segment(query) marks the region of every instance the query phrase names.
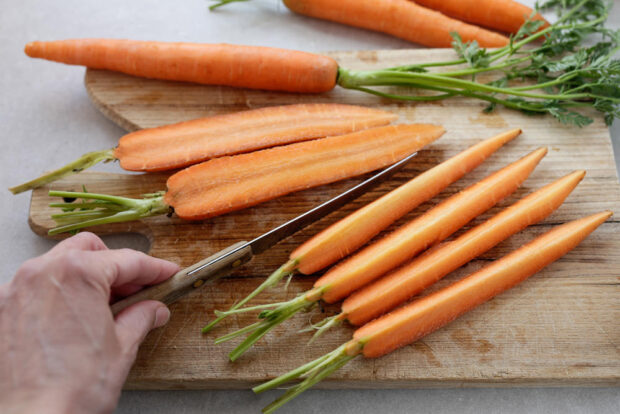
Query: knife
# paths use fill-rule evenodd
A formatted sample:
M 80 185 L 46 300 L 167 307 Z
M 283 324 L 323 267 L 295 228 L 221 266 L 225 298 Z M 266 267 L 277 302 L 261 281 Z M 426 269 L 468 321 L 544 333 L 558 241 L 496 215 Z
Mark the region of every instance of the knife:
M 231 273 L 234 269 L 249 261 L 253 256 L 261 253 L 273 246 L 281 240 L 334 211 L 365 193 L 371 188 L 387 179 L 395 172 L 399 170 L 409 161 L 418 154 L 415 152 L 357 185 L 329 200 L 262 235 L 249 242 L 243 241 L 234 244 L 195 264 L 180 271 L 164 282 L 144 289 L 115 303 L 110 307 L 114 316 L 127 307 L 143 300 L 158 300 L 168 305 L 173 303 L 190 292 L 206 283 L 211 282 Z

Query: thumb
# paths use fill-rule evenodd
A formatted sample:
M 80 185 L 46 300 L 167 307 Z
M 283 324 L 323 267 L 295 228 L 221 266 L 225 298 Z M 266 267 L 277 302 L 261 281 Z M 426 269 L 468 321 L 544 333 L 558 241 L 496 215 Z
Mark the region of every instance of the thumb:
M 140 302 L 128 307 L 118 314 L 115 319 L 115 326 L 118 339 L 123 350 L 134 358 L 140 345 L 146 336 L 152 329 L 160 327 L 164 325 L 168 322 L 170 316 L 170 312 L 166 305 L 158 301 L 150 300 Z

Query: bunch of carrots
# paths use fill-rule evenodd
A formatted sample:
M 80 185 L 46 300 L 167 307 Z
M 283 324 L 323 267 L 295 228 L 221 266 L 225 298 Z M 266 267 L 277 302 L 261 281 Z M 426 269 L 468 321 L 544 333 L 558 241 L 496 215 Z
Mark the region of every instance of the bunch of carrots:
M 284 375 L 255 388 L 254 392 L 262 392 L 303 376 L 304 380 L 266 408 L 263 412 L 270 413 L 297 395 L 329 375 L 360 354 L 372 358 L 382 356 L 439 328 L 464 313 L 531 276 L 572 249 L 610 216 L 612 212 L 604 212 L 559 226 L 516 251 L 450 286 L 402 307 L 398 307 L 443 277 L 489 250 L 512 235 L 544 219 L 557 209 L 585 176 L 585 171 L 575 171 L 537 190 L 452 241 L 442 242 L 470 221 L 515 191 L 527 178 L 547 152 L 545 148 L 538 149 L 455 195 L 379 240 L 357 251 L 361 247 L 391 224 L 479 165 L 497 150 L 520 134 L 521 130 L 512 130 L 481 142 L 422 174 L 329 227 L 292 252 L 289 260 L 254 291 L 228 311 L 215 313 L 219 316 L 202 330 L 207 333 L 226 316 L 252 311 L 260 311 L 257 322 L 216 339 L 217 344 L 244 335 L 248 336 L 228 355 L 233 362 L 269 331 L 301 310 L 308 309 L 321 300 L 331 304 L 344 299 L 340 313 L 314 325 L 315 338 L 329 328 L 346 321 L 360 327 L 354 334 L 353 339 L 327 354 Z M 240 308 L 263 290 L 296 271 L 311 274 L 347 257 L 315 281 L 314 288 L 286 302 Z
M 297 51 L 272 48 L 222 44 L 171 43 L 110 39 L 80 39 L 29 43 L 24 50 L 28 56 L 92 68 L 111 70 L 142 77 L 204 84 L 300 93 L 320 93 L 329 91 L 338 86 L 391 99 L 421 102 L 467 97 L 488 102 L 487 111 L 491 111 L 499 105 L 531 114 L 549 114 L 564 123 L 582 127 L 593 121 L 586 107 L 603 114 L 608 125 L 620 115 L 620 93 L 616 87 L 620 78 L 620 69 L 614 56 L 620 48 L 620 33 L 604 26 L 610 7 L 609 0 L 546 0 L 540 5 L 541 9 L 558 11 L 558 18 L 552 25 L 530 9 L 512 0 L 413 1 L 409 0 L 286 0 L 284 4 L 298 13 L 388 33 L 423 45 L 454 48 L 458 58 L 438 62 L 418 63 L 375 70 L 352 70 L 342 67 L 331 57 Z M 452 18 L 487 26 L 510 33 L 510 38 Z M 597 40 L 595 47 L 581 43 L 584 38 Z M 487 74 L 492 80 L 478 80 L 478 74 Z
M 505 33 L 516 34 L 523 24 L 529 19 L 540 21 L 548 25 L 540 14 L 534 13 L 532 9 L 514 0 L 340 0 L 336 2 L 332 0 L 283 0 L 284 5 L 292 11 L 303 15 L 385 33 L 400 38 L 429 47 L 450 47 L 452 42 L 452 33 L 457 33 L 466 42 L 476 41 L 482 47 L 499 47 L 507 45 L 509 41 L 508 37 L 496 32 L 482 28 L 482 26 Z M 226 4 L 245 0 L 215 0 L 215 4 L 209 7 L 213 10 Z

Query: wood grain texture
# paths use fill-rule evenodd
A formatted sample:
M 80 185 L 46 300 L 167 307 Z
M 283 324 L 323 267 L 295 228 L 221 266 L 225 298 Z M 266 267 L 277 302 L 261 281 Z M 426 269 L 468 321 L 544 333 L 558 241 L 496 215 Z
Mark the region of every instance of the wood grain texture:
M 213 337 L 255 321 L 252 315 L 230 317 L 210 336 L 202 336 L 199 329 L 208 322 L 214 309 L 224 309 L 250 292 L 260 280 L 284 262 L 294 247 L 351 211 L 480 140 L 511 128 L 522 127 L 524 134 L 500 150 L 476 170 L 398 222 L 413 218 L 447 197 L 541 145 L 549 147 L 549 153 L 522 188 L 466 227 L 476 225 L 526 194 L 574 170 L 587 169 L 587 176 L 559 210 L 540 224 L 526 229 L 442 280 L 428 291 L 436 290 L 512 250 L 557 224 L 607 209 L 620 213 L 620 192 L 608 130 L 600 119 L 584 130 L 564 126 L 549 117 L 532 117 L 503 109 L 488 115 L 481 112 L 485 104 L 462 98 L 428 105 L 393 102 L 341 88 L 321 95 L 297 95 L 146 80 L 108 72 L 87 70 L 86 90 L 102 113 L 129 131 L 213 114 L 271 105 L 305 102 L 336 102 L 374 106 L 399 113 L 401 122 L 437 123 L 447 128 L 447 134 L 419 154 L 417 159 L 381 186 L 253 259 L 231 276 L 199 289 L 171 307 L 173 315 L 168 325 L 151 333 L 143 345 L 125 386 L 132 389 L 243 388 L 267 380 L 331 350 L 351 336 L 351 327 L 338 328 L 307 348 L 308 335 L 296 332 L 305 325 L 337 310 L 337 305 L 301 315 L 270 333 L 236 363 L 228 363 L 226 356 L 235 344 L 213 345 Z M 620 378 L 620 219 L 613 217 L 573 251 L 521 285 L 501 295 L 418 342 L 377 360 L 356 360 L 322 383 L 322 387 L 382 388 L 464 386 L 618 385 Z M 95 228 L 96 233 L 138 232 L 151 240 L 151 254 L 188 266 L 240 240 L 250 240 L 359 182 L 359 178 L 292 194 L 246 210 L 195 223 L 164 217 Z M 164 189 L 166 174 L 136 175 L 89 172 L 52 184 L 53 189 L 78 189 L 84 183 L 90 191 L 132 196 Z M 361 69 L 453 58 L 449 50 L 399 50 L 331 53 L 344 67 Z M 47 188 L 34 191 L 29 220 L 34 231 L 43 236 L 50 227 Z M 255 304 L 288 299 L 311 286 L 315 276 L 294 277 L 288 291 L 278 288 L 258 297 Z

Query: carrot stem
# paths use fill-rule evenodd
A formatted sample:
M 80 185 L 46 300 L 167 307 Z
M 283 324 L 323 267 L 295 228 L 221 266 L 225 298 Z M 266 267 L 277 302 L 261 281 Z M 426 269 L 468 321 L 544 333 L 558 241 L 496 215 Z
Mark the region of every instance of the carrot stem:
M 213 342 L 216 344 L 220 344 L 235 338 L 239 336 L 252 331 L 257 328 L 261 326 L 262 321 L 259 321 L 255 323 L 247 326 L 243 328 L 218 338 Z
M 14 194 L 18 194 L 22 192 L 34 189 L 67 176 L 78 173 L 100 162 L 109 162 L 117 159 L 114 154 L 114 149 L 106 149 L 108 150 L 97 151 L 86 153 L 76 160 L 58 169 L 22 184 L 9 188 L 10 191 Z
M 234 361 L 238 358 L 255 343 L 271 330 L 297 313 L 302 310 L 307 310 L 316 304 L 316 300 L 309 299 L 309 292 L 306 292 L 289 301 L 278 303 L 274 309 L 264 311 L 259 314 L 259 318 L 263 320 L 251 325 L 252 329 L 246 327 L 216 339 L 216 343 L 220 343 L 238 336 L 243 333 L 252 332 L 247 338 L 232 351 L 229 355 L 230 360 Z M 249 309 L 257 309 L 264 308 L 266 305 L 260 305 Z M 234 312 L 242 311 L 242 309 L 231 311 Z M 315 290 L 320 292 L 320 289 Z
M 293 274 L 299 262 L 298 260 L 294 259 L 287 262 L 275 271 L 251 293 L 239 302 L 234 305 L 226 312 L 217 312 L 217 318 L 202 328 L 202 333 L 206 333 L 213 329 L 218 323 L 232 313 L 231 312 L 236 310 L 252 299 L 264 290 L 276 285 L 285 277 Z
M 267 406 L 261 411 L 266 414 L 270 414 L 306 390 L 330 375 L 337 370 L 359 355 L 359 353 L 351 355 L 347 352 L 348 342 L 323 356 L 303 366 L 263 384 L 253 388 L 254 393 L 260 393 L 274 388 L 293 379 L 304 376 L 308 376 L 302 382 L 287 390 L 287 392 Z
M 210 6 L 209 5 L 209 10 L 212 11 L 220 7 L 230 3 L 241 2 L 245 2 L 250 0 L 218 0 L 216 3 Z
M 279 386 L 293 379 L 298 378 L 328 358 L 335 350 L 320 357 L 282 375 L 269 381 L 264 383 L 257 386 L 252 389 L 256 394 L 261 393 Z
M 308 328 L 301 331 L 317 330 L 316 331 L 307 344 L 311 344 L 325 332 L 333 327 L 341 324 L 344 320 L 341 314 L 337 314 L 332 316 L 324 318 L 324 319 L 316 324 L 314 324 Z
M 57 197 L 81 199 L 83 203 L 61 203 L 53 205 L 62 205 L 65 210 L 69 209 L 73 210 L 51 216 L 60 225 L 51 229 L 47 234 L 52 235 L 72 231 L 91 226 L 112 223 L 130 221 L 152 216 L 167 214 L 171 211 L 171 207 L 164 202 L 162 193 L 146 194 L 144 199 L 137 199 L 101 194 L 82 192 L 50 191 L 48 196 Z
M 532 93 L 515 89 L 499 87 L 495 86 L 462 79 L 447 77 L 440 74 L 394 71 L 379 70 L 377 71 L 356 71 L 339 68 L 339 75 L 338 82 L 340 86 L 350 89 L 362 86 L 388 86 L 392 85 L 405 86 L 413 84 L 416 86 L 421 85 L 425 86 L 448 87 L 454 87 L 460 94 L 461 90 L 476 91 L 486 93 L 500 93 L 508 95 L 538 99 L 563 100 L 572 100 L 596 97 L 592 94 L 585 93 L 575 94 L 564 94 L 558 95 L 548 94 Z

